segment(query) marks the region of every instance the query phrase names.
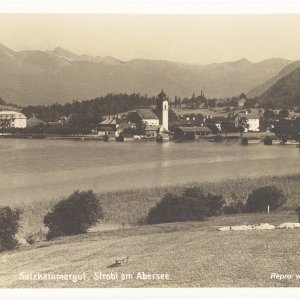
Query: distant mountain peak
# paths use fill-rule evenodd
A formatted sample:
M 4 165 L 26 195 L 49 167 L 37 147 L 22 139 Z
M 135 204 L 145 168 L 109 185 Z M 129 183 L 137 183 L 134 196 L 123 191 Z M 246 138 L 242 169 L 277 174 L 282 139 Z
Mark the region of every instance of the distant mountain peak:
M 51 51 L 56 52 L 64 52 L 76 54 L 67 49 L 61 47 L 57 47 L 55 48 Z
M 238 60 L 238 62 L 246 62 L 250 63 L 250 61 L 246 58 L 240 58 L 242 59 Z
M 4 45 L 0 43 L 0 53 L 1 53 L 11 56 L 15 54 L 15 51 L 12 50 Z
M 251 63 L 248 59 L 244 58 L 241 58 L 241 59 L 235 62 L 234 63 L 234 64 L 239 65 L 250 65 L 251 64 L 252 66 L 252 61 Z
M 105 56 L 79 55 L 61 47 L 57 47 L 48 51 L 41 51 L 35 50 L 15 52 L 0 44 L 0 77 L 8 79 L 0 81 L 0 95 L 10 102 L 21 104 L 49 104 L 55 101 L 62 103 L 74 99 L 91 99 L 109 93 L 146 93 L 150 95 L 157 95 L 157 89 L 162 86 L 167 90 L 170 97 L 178 96 L 183 97 L 189 96 L 193 92 L 197 95 L 204 91 L 206 96 L 212 98 L 218 98 L 231 97 L 248 91 L 280 73 L 285 64 L 284 60 L 274 59 L 254 64 L 245 58 L 235 61 L 204 65 L 175 62 L 164 60 L 139 59 L 123 62 L 112 56 Z M 20 78 L 25 80 L 20 84 Z
M 79 58 L 80 57 L 76 54 L 72 52 L 67 49 L 65 49 L 61 47 L 56 47 L 56 48 L 50 51 L 47 51 L 47 53 L 54 55 L 70 60 L 78 60 Z

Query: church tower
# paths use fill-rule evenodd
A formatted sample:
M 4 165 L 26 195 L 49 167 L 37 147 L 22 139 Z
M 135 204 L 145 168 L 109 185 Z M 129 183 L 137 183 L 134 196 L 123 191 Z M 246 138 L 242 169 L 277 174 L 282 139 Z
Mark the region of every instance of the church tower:
M 162 125 L 165 130 L 168 131 L 168 111 L 169 107 L 168 107 L 169 105 L 168 100 L 165 98 L 162 102 Z
M 162 126 L 161 130 L 162 129 L 168 131 L 168 115 L 169 105 L 167 97 L 163 90 L 162 90 L 158 96 L 157 107 L 156 107 L 158 115 L 160 115 L 160 123 Z

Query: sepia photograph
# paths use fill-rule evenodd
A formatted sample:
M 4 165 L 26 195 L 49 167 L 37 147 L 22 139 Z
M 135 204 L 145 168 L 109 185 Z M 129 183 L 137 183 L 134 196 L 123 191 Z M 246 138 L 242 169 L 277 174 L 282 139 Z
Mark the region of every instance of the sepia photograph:
M 263 288 L 300 287 L 300 53 L 300 14 L 240 13 L 117 13 L 83 12 L 0 13 L 0 287 L 4 289 L 43 288 L 221 288 Z

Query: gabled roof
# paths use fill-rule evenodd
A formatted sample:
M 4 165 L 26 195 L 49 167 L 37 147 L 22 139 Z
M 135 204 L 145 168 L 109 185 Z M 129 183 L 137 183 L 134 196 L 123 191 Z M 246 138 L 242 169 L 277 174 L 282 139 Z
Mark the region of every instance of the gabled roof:
M 4 116 L 8 116 L 10 117 L 12 116 L 14 118 L 26 118 L 26 116 L 22 113 L 18 111 L 0 111 L 0 115 Z
M 118 119 L 114 118 L 115 117 L 111 117 L 109 118 L 108 118 L 101 122 L 100 125 L 115 125 L 119 123 Z
M 136 112 L 142 120 L 143 119 L 159 119 L 157 115 L 156 115 L 152 109 L 138 109 Z

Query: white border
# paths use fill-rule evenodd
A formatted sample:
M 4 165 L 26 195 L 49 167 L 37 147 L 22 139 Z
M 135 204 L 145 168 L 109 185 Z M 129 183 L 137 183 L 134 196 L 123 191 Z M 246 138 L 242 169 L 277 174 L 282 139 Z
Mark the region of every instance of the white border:
M 114 0 L 54 0 L 50 1 L 36 0 L 29 1 L 5 0 L 0 0 L 0 13 L 79 13 L 126 14 L 300 14 L 300 1 L 296 0 L 209 0 Z M 87 299 L 92 300 L 103 299 L 210 299 L 268 299 L 300 299 L 300 288 L 257 288 L 253 289 L 247 288 L 210 289 L 206 288 L 164 289 L 95 289 L 0 289 L 0 299 L 7 300 L 24 299 L 37 300 L 70 299 L 74 300 L 81 299 Z
M 116 13 L 127 14 L 296 14 L 300 13 L 300 2 L 297 0 L 210 0 L 85 0 L 44 0 L 22 0 L 0 0 L 0 13 L 95 13 L 112 14 Z
M 129 288 L 118 288 L 114 289 L 108 288 L 99 289 L 95 288 L 91 289 L 71 289 L 63 288 L 61 289 L 5 289 L 0 290 L 1 299 L 6 300 L 13 300 L 18 299 L 23 300 L 27 299 L 34 300 L 76 300 L 80 299 L 85 300 L 94 300 L 103 299 L 107 300 L 116 299 L 128 299 L 132 300 L 143 299 L 150 300 L 159 299 L 199 299 L 203 300 L 224 299 L 232 300 L 239 299 L 248 300 L 253 299 L 257 300 L 276 299 L 280 300 L 287 299 L 299 299 L 299 288 L 201 288 L 169 288 L 171 289 L 164 288 L 160 289 L 156 288 L 139 288 L 135 289 Z

